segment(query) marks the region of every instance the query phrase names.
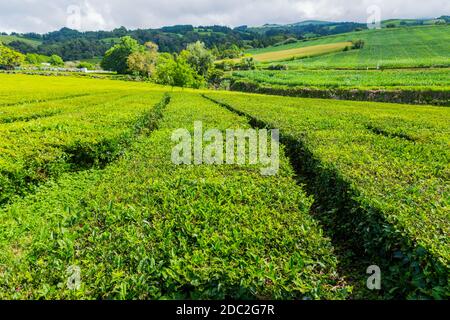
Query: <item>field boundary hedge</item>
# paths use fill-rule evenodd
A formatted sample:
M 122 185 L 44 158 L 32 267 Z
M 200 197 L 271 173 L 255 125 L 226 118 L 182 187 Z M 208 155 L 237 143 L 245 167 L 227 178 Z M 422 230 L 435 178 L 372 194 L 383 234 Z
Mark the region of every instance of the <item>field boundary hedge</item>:
M 375 90 L 353 89 L 320 89 L 304 87 L 270 86 L 265 86 L 253 81 L 233 80 L 229 90 L 249 93 L 253 93 L 295 97 L 329 99 L 363 101 L 393 103 L 423 105 L 433 105 L 450 107 L 450 91 L 438 91 L 428 90 L 424 91 L 414 90 Z
M 346 179 L 333 169 L 325 166 L 313 153 L 302 140 L 280 131 L 280 141 L 285 147 L 286 152 L 298 176 L 302 178 L 302 183 L 306 183 L 305 188 L 309 193 L 314 195 L 316 202 L 313 206 L 318 218 L 322 223 L 325 231 L 331 237 L 336 248 L 350 249 L 353 256 L 349 261 L 340 261 L 343 267 L 355 267 L 355 265 L 378 265 L 383 271 L 383 288 L 393 289 L 382 292 L 386 298 L 403 299 L 407 297 L 411 298 L 430 297 L 438 299 L 450 294 L 450 289 L 448 283 L 449 268 L 442 263 L 425 249 L 410 239 L 402 236 L 401 232 L 385 219 L 381 211 L 372 207 L 368 208 L 357 201 L 359 194 Z M 243 117 L 247 118 L 253 127 L 270 129 L 271 125 L 235 108 L 231 105 L 219 101 L 204 94 L 203 97 Z M 441 294 L 434 296 L 435 290 Z

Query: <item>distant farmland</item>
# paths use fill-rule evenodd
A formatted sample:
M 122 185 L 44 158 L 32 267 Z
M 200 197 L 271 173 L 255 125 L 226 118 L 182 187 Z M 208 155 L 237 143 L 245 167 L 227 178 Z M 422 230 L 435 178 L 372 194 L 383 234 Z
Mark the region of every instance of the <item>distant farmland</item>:
M 319 56 L 325 54 L 343 51 L 346 48 L 351 46 L 353 44 L 350 42 L 338 42 L 340 43 L 335 43 L 319 45 L 307 47 L 296 48 L 284 50 L 269 52 L 253 55 L 253 58 L 257 61 L 264 62 L 271 61 L 290 60 L 303 58 L 308 57 L 312 57 Z
M 411 90 L 415 89 L 420 90 L 450 90 L 450 68 L 437 68 L 435 69 L 417 69 L 395 70 L 331 70 L 308 70 L 279 71 L 263 70 L 234 72 L 233 76 L 238 79 L 253 81 L 270 85 L 280 85 L 292 87 L 299 86 L 318 88 L 339 88 L 362 89 L 398 89 Z
M 307 41 L 301 41 L 281 46 L 275 46 L 247 52 L 255 57 L 280 57 L 296 51 L 313 51 L 324 46 L 360 40 L 364 41 L 364 45 L 361 49 L 336 52 L 314 56 L 275 62 L 271 61 L 260 62 L 256 70 L 232 72 L 231 90 L 238 91 L 301 97 L 332 98 L 337 99 L 422 104 L 449 105 L 450 71 L 450 26 L 421 26 L 419 27 L 406 27 L 361 31 Z
M 365 47 L 360 50 L 354 50 L 334 53 L 327 55 L 287 62 L 290 68 L 318 68 L 329 69 L 342 68 L 349 69 L 356 68 L 360 69 L 375 68 L 420 67 L 443 66 L 450 66 L 450 26 L 423 26 L 419 27 L 413 27 L 363 31 L 331 36 L 305 42 L 299 42 L 287 45 L 248 51 L 248 53 L 257 56 L 264 54 L 309 47 L 327 44 L 351 41 L 360 39 L 365 41 Z

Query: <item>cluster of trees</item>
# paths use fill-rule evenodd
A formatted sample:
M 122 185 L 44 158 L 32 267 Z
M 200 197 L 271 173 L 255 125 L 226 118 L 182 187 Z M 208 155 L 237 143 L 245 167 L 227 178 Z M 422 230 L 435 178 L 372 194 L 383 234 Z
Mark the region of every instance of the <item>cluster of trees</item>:
M 59 66 L 64 66 L 64 62 L 62 58 L 60 56 L 53 54 L 55 55 L 48 56 L 37 54 L 32 53 L 28 53 L 25 57 L 25 62 L 32 65 L 39 65 L 43 63 L 48 63 L 52 65 L 52 66 L 56 66 L 61 67 Z
M 206 48 L 205 44 L 198 41 L 189 45 L 179 53 L 159 53 L 159 48 L 154 42 L 146 42 L 143 46 L 136 40 L 128 36 L 121 38 L 119 43 L 110 48 L 106 53 L 101 63 L 102 69 L 114 71 L 120 74 L 129 74 L 153 80 L 157 83 L 165 85 L 198 88 L 205 86 L 209 82 L 214 85 L 223 74 L 220 70 L 215 70 L 214 65 L 215 58 L 212 52 Z
M 251 70 L 255 70 L 256 68 L 256 63 L 253 57 L 245 57 L 239 60 L 234 60 L 226 59 L 216 63 L 216 68 L 217 68 L 224 71 L 236 71 Z
M 36 48 L 33 53 L 38 53 L 50 56 L 54 54 L 62 57 L 66 61 L 74 61 L 78 60 L 89 59 L 103 56 L 105 52 L 109 49 L 114 42 L 112 41 L 106 41 L 94 40 L 79 38 L 81 39 L 73 39 L 65 41 L 60 42 L 44 43 Z
M 21 65 L 24 61 L 26 57 L 22 54 L 12 49 L 5 46 L 0 43 L 0 69 L 6 69 L 8 70 Z
M 274 26 L 257 28 L 249 28 L 245 25 L 233 29 L 225 26 L 206 26 L 194 27 L 190 25 L 184 25 L 165 27 L 158 29 L 148 29 L 128 30 L 124 27 L 117 28 L 111 31 L 97 31 L 81 32 L 67 28 L 41 35 L 36 33 L 14 34 L 28 39 L 37 40 L 43 42 L 38 46 L 33 46 L 26 42 L 18 40 L 11 43 L 10 46 L 21 53 L 36 53 L 49 56 L 53 54 L 59 55 L 66 61 L 84 60 L 103 56 L 108 49 L 124 36 L 129 36 L 135 39 L 142 45 L 148 42 L 154 42 L 158 47 L 160 52 L 179 53 L 185 49 L 188 44 L 200 41 L 208 48 L 212 50 L 219 59 L 234 59 L 242 56 L 243 49 L 252 48 L 259 48 L 277 44 L 290 39 L 304 39 L 309 35 L 326 35 L 349 32 L 359 28 L 365 28 L 365 25 L 353 23 L 333 23 L 335 24 Z
M 232 46 L 213 46 L 212 50 L 213 54 L 217 57 L 217 59 L 223 60 L 221 59 L 233 59 L 241 57 L 245 54 L 244 53 L 243 49 L 234 44 L 230 45 Z
M 365 41 L 360 39 L 361 40 L 356 40 L 352 41 L 352 49 L 354 50 L 363 49 L 365 45 Z
M 9 43 L 8 44 L 9 47 L 23 54 L 34 53 L 36 52 L 36 48 L 26 42 L 18 40 L 16 40 Z
M 97 69 L 95 65 L 91 63 L 87 62 L 80 62 L 75 66 L 79 69 L 95 70 Z
M 64 61 L 58 55 L 46 56 L 38 54 L 30 53 L 25 55 L 9 47 L 7 47 L 0 43 L 0 69 L 12 69 L 20 66 L 26 63 L 26 64 L 39 65 L 43 63 L 48 63 L 54 66 L 64 66 Z

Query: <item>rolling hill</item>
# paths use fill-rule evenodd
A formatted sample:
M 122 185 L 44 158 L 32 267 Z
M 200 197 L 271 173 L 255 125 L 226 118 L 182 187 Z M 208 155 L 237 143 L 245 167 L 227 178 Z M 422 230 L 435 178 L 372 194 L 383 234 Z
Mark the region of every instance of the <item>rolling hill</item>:
M 350 69 L 354 68 L 361 69 L 373 68 L 418 67 L 450 66 L 450 25 L 443 26 L 424 26 L 393 28 L 377 30 L 369 30 L 319 38 L 314 40 L 302 42 L 301 41 L 287 45 L 247 51 L 249 54 L 256 55 L 307 47 L 356 40 L 364 40 L 365 44 L 364 49 L 334 53 L 329 55 L 286 62 L 292 68 L 301 68 Z
M 35 47 L 39 46 L 42 42 L 38 40 L 31 39 L 19 36 L 9 35 L 0 35 L 0 42 L 6 45 L 14 41 L 20 41 L 28 44 L 34 47 Z

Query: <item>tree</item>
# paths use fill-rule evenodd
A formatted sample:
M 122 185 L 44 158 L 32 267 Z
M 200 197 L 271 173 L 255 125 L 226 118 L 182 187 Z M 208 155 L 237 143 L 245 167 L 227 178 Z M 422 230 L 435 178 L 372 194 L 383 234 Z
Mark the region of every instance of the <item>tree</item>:
M 217 56 L 218 59 L 233 59 L 241 57 L 243 54 L 242 50 L 237 46 L 234 44 L 230 46 L 225 46 L 225 48 L 216 48 L 217 52 L 216 56 Z
M 5 46 L 0 43 L 0 69 L 12 69 L 15 67 L 19 66 L 23 63 L 25 59 L 24 55 L 9 48 Z
M 215 58 L 211 51 L 206 48 L 204 43 L 198 41 L 188 45 L 186 50 L 181 53 L 181 54 L 192 68 L 201 76 L 206 77 L 209 69 L 214 65 Z
M 64 62 L 62 58 L 60 56 L 53 54 L 55 55 L 51 55 L 49 59 L 49 63 L 54 66 L 64 66 Z
M 11 48 L 21 53 L 25 54 L 30 53 L 34 53 L 36 52 L 36 48 L 26 42 L 18 40 L 16 40 L 11 42 L 7 45 Z
M 352 41 L 352 49 L 363 49 L 365 45 L 365 41 L 363 40 L 354 40 L 356 41 Z
M 132 54 L 136 52 L 144 52 L 144 47 L 140 45 L 136 40 L 128 36 L 126 36 L 121 38 L 119 43 L 110 48 L 106 53 L 101 63 L 101 67 L 106 70 L 115 71 L 120 74 L 125 74 L 130 72 L 128 65 L 128 57 Z
M 173 56 L 168 53 L 163 53 L 158 56 L 157 61 L 156 67 L 155 78 L 156 82 L 160 84 L 174 86 L 174 71 L 176 68 L 176 63 Z
M 239 63 L 235 64 L 234 68 L 235 68 L 238 70 L 255 70 L 256 68 L 256 63 L 253 57 L 246 57 L 242 59 L 241 60 Z
M 88 62 L 83 61 L 79 63 L 78 63 L 76 67 L 79 69 L 95 70 L 96 69 L 94 64 L 92 64 Z
M 150 78 L 155 71 L 158 53 L 158 46 L 151 42 L 147 42 L 144 46 L 146 50 L 144 51 L 138 51 L 134 52 L 128 56 L 127 61 L 128 69 L 133 73 L 141 76 Z
M 37 65 L 44 63 L 49 61 L 49 57 L 42 55 L 31 53 L 27 54 L 26 55 L 25 60 L 28 64 Z
M 183 56 L 179 55 L 172 55 L 168 53 L 164 53 L 159 55 L 157 60 L 156 67 L 156 71 L 154 75 L 155 81 L 160 84 L 173 86 L 186 87 L 201 88 L 204 84 L 204 78 L 198 75 L 194 69 L 193 70 Z
M 213 86 L 213 87 L 218 88 L 222 82 L 223 78 L 225 74 L 224 71 L 217 68 L 210 68 L 208 72 L 207 79 L 208 83 Z

